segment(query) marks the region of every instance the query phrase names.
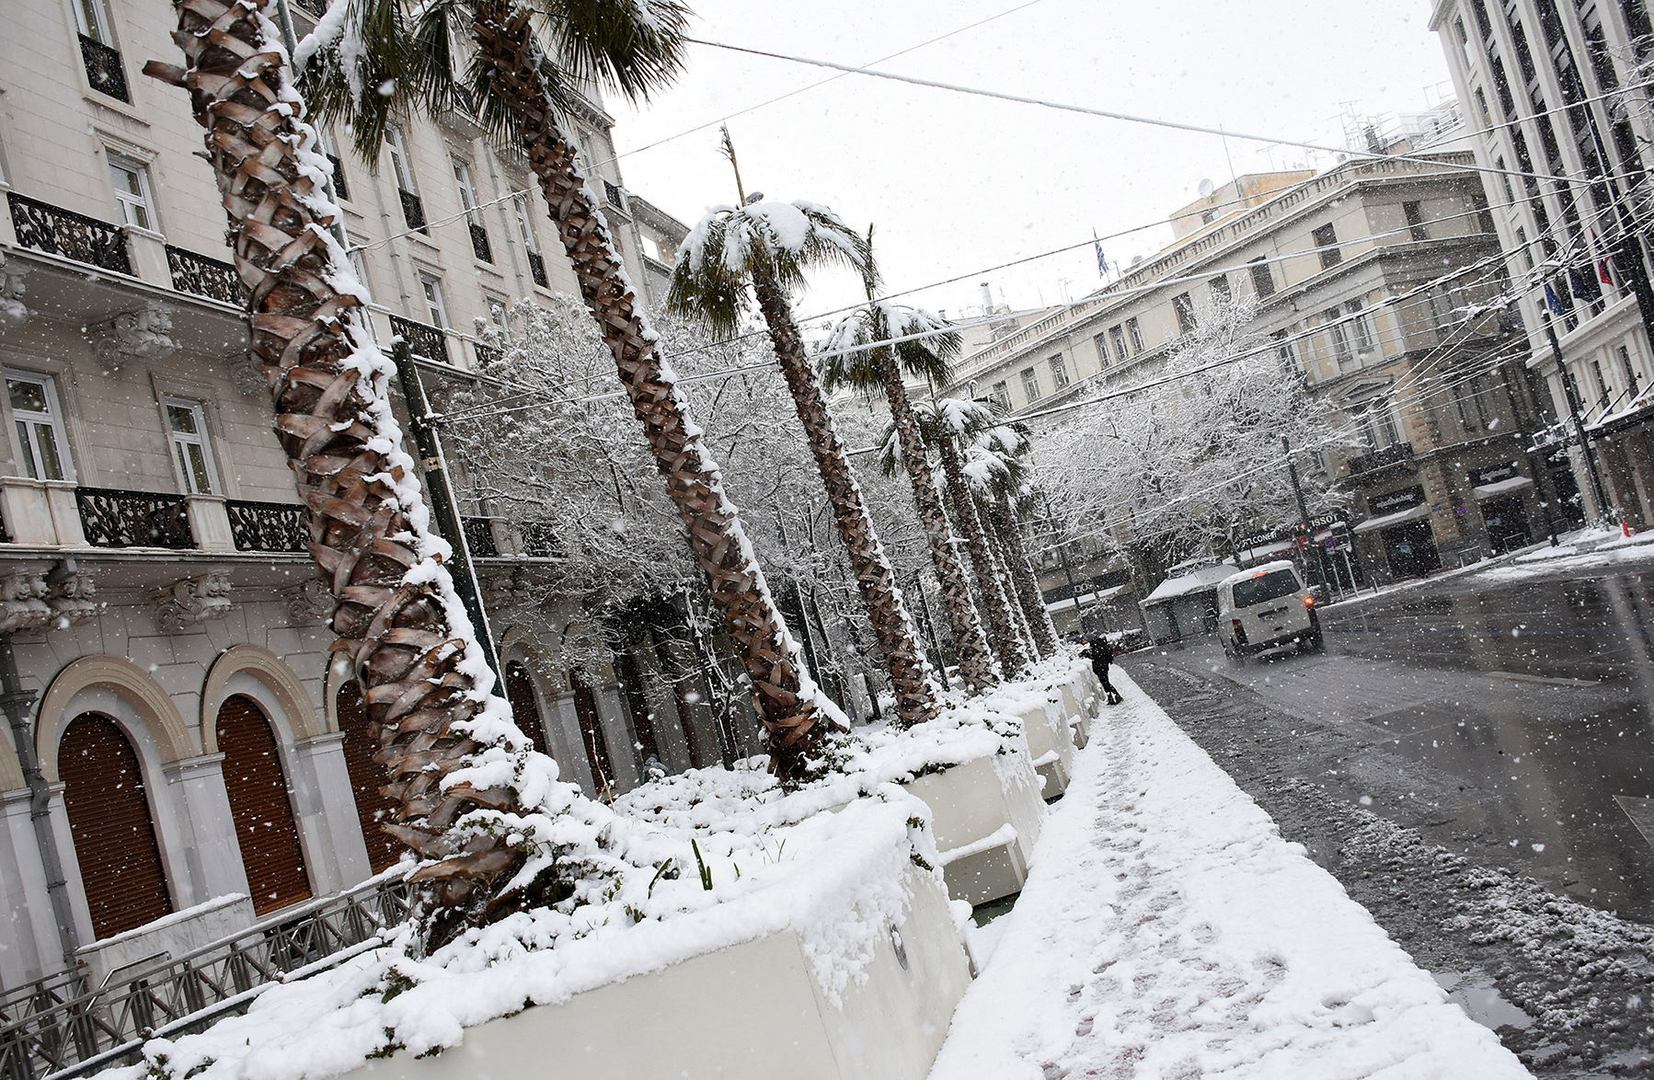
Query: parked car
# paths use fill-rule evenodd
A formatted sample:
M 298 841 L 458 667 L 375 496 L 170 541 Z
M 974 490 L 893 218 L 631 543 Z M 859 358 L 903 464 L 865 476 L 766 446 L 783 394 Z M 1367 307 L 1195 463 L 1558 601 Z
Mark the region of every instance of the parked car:
M 1318 652 L 1325 648 L 1316 606 L 1316 598 L 1291 561 L 1278 561 L 1243 570 L 1223 580 L 1216 589 L 1219 611 L 1218 634 L 1226 655 L 1237 661 L 1267 650 L 1294 644 Z

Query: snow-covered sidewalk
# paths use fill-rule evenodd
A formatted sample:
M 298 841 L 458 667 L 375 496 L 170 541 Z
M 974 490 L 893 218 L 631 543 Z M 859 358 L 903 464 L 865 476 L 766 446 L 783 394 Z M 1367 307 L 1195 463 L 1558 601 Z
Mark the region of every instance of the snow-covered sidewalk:
M 1530 1075 L 1490 1031 L 1471 1021 L 1300 846 L 1283 841 L 1271 819 L 1122 672 L 1113 679 L 1127 700 L 1097 721 L 1069 789 L 1046 823 L 1029 879 L 1015 909 L 976 939 L 989 958 L 958 1010 L 930 1080 L 1056 1080 L 1068 1077 L 1175 1080 L 1209 1077 L 1311 1080 L 1505 1079 Z

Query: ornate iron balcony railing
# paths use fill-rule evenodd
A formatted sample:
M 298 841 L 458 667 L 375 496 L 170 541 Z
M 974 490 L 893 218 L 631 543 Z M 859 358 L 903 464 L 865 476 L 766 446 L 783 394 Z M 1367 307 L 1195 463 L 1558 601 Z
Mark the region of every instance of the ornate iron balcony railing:
M 1412 459 L 1414 450 L 1410 443 L 1402 442 L 1352 458 L 1347 462 L 1348 472 L 1351 476 L 1374 471 Z
M 559 556 L 562 551 L 553 523 L 545 521 L 529 521 L 519 524 L 524 554 L 530 557 L 545 558 L 554 558 Z
M 173 1037 L 203 1029 L 222 1016 L 244 1011 L 265 987 L 302 968 L 319 970 L 341 961 L 409 915 L 412 887 L 399 878 L 377 878 L 351 891 L 285 912 L 237 935 L 176 958 L 167 957 L 101 987 L 91 988 L 77 972 L 37 982 L 0 996 L 0 1078 L 7 1080 L 64 1080 L 140 1059 L 143 1043 L 158 1034 Z
M 393 332 L 404 339 L 413 355 L 430 360 L 448 363 L 449 359 L 446 336 L 441 329 L 398 316 L 392 315 L 390 321 Z
M 76 491 L 77 504 L 86 538 L 91 545 L 102 547 L 159 547 L 173 549 L 189 549 L 196 545 L 188 520 L 185 497 L 178 495 L 80 487 Z
M 341 200 L 347 200 L 351 198 L 342 160 L 338 155 L 331 153 L 325 154 L 331 166 L 331 181 L 335 198 Z
M 480 342 L 473 342 L 473 348 L 479 367 L 488 368 L 499 362 L 503 357 L 503 352 L 500 348 Z
M 480 558 L 491 558 L 499 555 L 492 528 L 492 519 L 484 517 L 462 517 L 461 522 L 467 546 L 472 557 Z
M 238 275 L 232 264 L 197 254 L 168 244 L 165 249 L 174 287 L 179 290 L 239 307 L 245 303 L 245 293 Z
M 627 207 L 622 189 L 617 185 L 607 180 L 603 180 L 606 201 L 612 206 L 627 213 Z
M 419 196 L 411 192 L 399 189 L 398 193 L 406 225 L 410 229 L 423 233 L 427 232 L 427 222 L 422 202 Z
M 534 283 L 543 288 L 549 288 L 547 273 L 543 256 L 537 252 L 529 251 L 526 256 Z
M 469 222 L 468 226 L 471 243 L 475 257 L 480 261 L 491 264 L 493 261 L 490 241 L 485 227 L 481 223 Z
M 78 39 L 88 81 L 92 89 L 125 103 L 131 104 L 130 91 L 119 51 L 85 34 L 81 34 Z
M 227 500 L 226 505 L 233 541 L 238 550 L 268 552 L 306 552 L 310 537 L 304 523 L 303 508 L 295 504 L 234 500 Z
M 25 247 L 92 265 L 109 271 L 132 275 L 133 270 L 124 234 L 115 225 L 12 192 L 7 194 L 10 211 L 19 243 Z

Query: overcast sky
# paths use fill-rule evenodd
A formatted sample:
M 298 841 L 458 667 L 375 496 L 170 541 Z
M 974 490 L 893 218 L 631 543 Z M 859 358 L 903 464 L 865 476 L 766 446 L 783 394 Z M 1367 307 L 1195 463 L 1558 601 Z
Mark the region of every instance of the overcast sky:
M 1306 151 L 1084 116 L 845 74 L 833 81 L 729 120 L 747 187 L 773 198 L 825 202 L 858 227 L 873 222 L 887 290 L 907 289 L 963 274 L 967 280 L 921 293 L 920 302 L 956 314 L 980 302 L 979 281 L 992 280 L 998 298 L 1020 308 L 1082 295 L 1100 284 L 1090 246 L 1013 270 L 978 273 L 982 268 L 1159 220 L 1197 196 L 1199 181 L 1302 164 Z M 1385 114 L 1422 111 L 1452 93 L 1425 0 L 1377 3 L 1336 0 L 1216 0 L 1139 4 L 1075 0 L 998 0 L 842 0 L 804 3 L 767 0 L 693 0 L 693 37 L 1052 100 L 1312 142 L 1343 143 L 1340 113 Z M 710 205 L 734 202 L 733 180 L 717 148 L 717 126 L 675 138 L 685 131 L 836 75 L 830 71 L 694 45 L 678 84 L 638 110 L 611 101 L 625 184 L 691 225 Z M 1171 238 L 1165 226 L 1103 243 L 1111 263 L 1151 254 Z M 798 305 L 803 317 L 851 300 L 850 282 L 826 279 Z M 1010 14 L 881 64 L 872 61 L 1010 9 Z

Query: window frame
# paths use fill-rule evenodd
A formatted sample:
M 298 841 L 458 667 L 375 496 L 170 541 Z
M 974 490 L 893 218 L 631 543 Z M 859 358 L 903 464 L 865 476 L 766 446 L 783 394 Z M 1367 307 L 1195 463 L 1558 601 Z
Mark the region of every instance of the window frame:
M 113 29 L 113 16 L 107 5 L 106 0 L 70 0 L 77 31 L 105 46 L 118 51 L 120 46 L 114 35 Z
M 1343 310 L 1352 331 L 1353 343 L 1358 354 L 1366 354 L 1376 351 L 1377 343 L 1374 328 L 1369 320 L 1366 307 L 1360 298 L 1344 301 Z
M 443 330 L 451 329 L 441 277 L 420 270 L 417 275 L 421 286 L 421 294 L 425 308 L 425 314 L 432 320 L 427 324 Z
M 1336 231 L 1335 222 L 1329 222 L 1311 231 L 1312 247 L 1318 250 L 1321 270 L 1326 270 L 1340 264 L 1343 260 L 1340 243 Z
M 1066 357 L 1060 353 L 1049 358 L 1048 363 L 1051 372 L 1053 385 L 1053 392 L 1059 392 L 1067 388 L 1072 381 L 1067 369 Z
M 460 200 L 466 219 L 470 224 L 479 225 L 483 224 L 476 188 L 469 163 L 456 154 L 450 154 L 450 160 Z
M 167 435 L 182 492 L 187 495 L 208 495 L 221 496 L 225 493 L 212 444 L 211 429 L 207 420 L 205 403 L 193 399 L 168 394 L 161 397 L 160 402 Z M 189 446 L 199 446 L 209 490 L 197 490 L 191 475 L 191 470 L 184 465 L 185 448 Z M 198 430 L 193 433 L 180 432 L 172 423 L 172 412 L 175 408 L 185 410 L 193 416 Z
M 420 194 L 407 149 L 406 136 L 399 122 L 391 121 L 386 124 L 383 140 L 386 155 L 391 165 L 392 177 L 399 191 L 404 191 L 416 196 Z
M 1421 200 L 1406 200 L 1401 203 L 1404 220 L 1409 229 L 1410 239 L 1415 242 L 1425 242 L 1431 239 L 1424 219 Z
M 10 421 L 10 434 L 14 441 L 14 464 L 21 470 L 21 474 L 40 481 L 76 481 L 76 474 L 62 402 L 55 375 L 7 366 L 0 370 L 0 377 L 7 383 L 6 406 Z M 13 380 L 34 383 L 43 387 L 48 413 L 41 414 L 28 410 L 22 412 L 11 404 L 10 384 Z M 58 477 L 43 477 L 38 446 L 37 425 L 45 426 L 52 433 L 54 454 L 62 475 Z
M 1140 355 L 1146 350 L 1142 336 L 1140 324 L 1137 317 L 1132 317 L 1127 319 L 1125 323 L 1126 333 L 1132 347 L 1132 356 Z
M 1278 290 L 1267 256 L 1259 256 L 1248 261 L 1254 293 L 1260 301 L 1273 297 Z
M 520 239 L 523 243 L 526 252 L 537 255 L 540 249 L 532 225 L 532 216 L 530 199 L 527 193 L 519 193 L 513 196 L 514 217 L 516 221 Z
M 105 148 L 106 171 L 116 206 L 116 216 L 121 226 L 149 233 L 160 233 L 159 218 L 154 197 L 154 189 L 148 162 L 111 148 Z M 136 193 L 123 189 L 116 181 L 116 171 L 124 171 L 136 178 L 140 191 Z M 148 222 L 133 221 L 128 216 L 130 206 L 137 206 Z
M 1117 324 L 1109 328 L 1109 339 L 1114 349 L 1115 358 L 1122 363 L 1126 362 L 1129 358 L 1128 348 L 1123 324 Z
M 1177 323 L 1180 336 L 1187 336 L 1193 334 L 1198 328 L 1198 323 L 1195 312 L 1192 298 L 1189 292 L 1182 292 L 1172 297 L 1172 305 Z
M 988 396 L 988 401 L 1006 411 L 1010 410 L 1010 399 L 1008 385 L 1008 380 L 1001 380 L 993 384 Z
M 1334 362 L 1341 370 L 1351 365 L 1357 358 L 1344 323 L 1342 310 L 1338 306 L 1322 311 L 1325 327 L 1332 349 Z
M 1040 400 L 1043 395 L 1038 376 L 1037 366 L 1030 366 L 1021 370 L 1020 376 L 1026 401 L 1031 403 Z

